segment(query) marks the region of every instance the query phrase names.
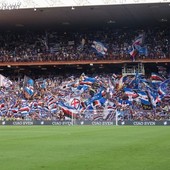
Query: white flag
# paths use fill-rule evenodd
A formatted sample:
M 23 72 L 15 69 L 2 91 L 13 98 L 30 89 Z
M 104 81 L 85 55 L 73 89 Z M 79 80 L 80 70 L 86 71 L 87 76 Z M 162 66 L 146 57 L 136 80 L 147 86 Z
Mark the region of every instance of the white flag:
M 8 86 L 12 85 L 12 81 L 11 81 L 7 78 L 4 76 L 0 74 L 0 86 L 3 87 L 10 87 Z

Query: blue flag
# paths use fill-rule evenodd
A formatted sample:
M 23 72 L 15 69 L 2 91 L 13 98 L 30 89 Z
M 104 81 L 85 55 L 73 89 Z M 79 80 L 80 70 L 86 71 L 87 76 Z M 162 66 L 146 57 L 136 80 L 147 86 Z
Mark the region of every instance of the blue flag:
M 24 85 L 23 83 L 24 89 L 24 93 L 26 98 L 29 98 L 33 96 L 34 92 L 34 80 L 27 76 L 25 76 L 24 79 Z

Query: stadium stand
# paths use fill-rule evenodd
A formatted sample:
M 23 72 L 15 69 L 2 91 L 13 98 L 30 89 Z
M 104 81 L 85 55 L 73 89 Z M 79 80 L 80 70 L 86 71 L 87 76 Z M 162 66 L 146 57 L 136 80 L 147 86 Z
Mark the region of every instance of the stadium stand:
M 0 62 L 26 62 L 43 61 L 47 62 L 52 61 L 66 61 L 101 60 L 130 60 L 131 58 L 132 45 L 135 41 L 138 41 L 138 36 L 142 35 L 141 39 L 142 43 L 139 48 L 136 47 L 136 53 L 132 54 L 135 55 L 136 60 L 141 59 L 165 59 L 170 58 L 169 53 L 169 28 L 164 29 L 156 28 L 151 29 L 141 30 L 130 29 L 114 30 L 116 29 L 110 30 L 106 29 L 101 31 L 96 30 L 91 32 L 85 32 L 83 35 L 81 32 L 77 33 L 70 33 L 58 34 L 55 32 L 44 32 L 44 34 L 38 34 L 34 32 L 27 32 L 22 34 L 20 33 L 16 34 L 15 32 L 1 34 L 1 41 Z M 97 42 L 96 46 L 93 42 Z
M 70 24 L 65 22 L 65 18 L 61 15 L 62 25 L 58 26 L 52 18 L 53 23 L 49 24 L 48 17 L 56 12 L 58 8 L 52 8 L 42 23 L 43 14 L 47 9 L 39 9 L 36 14 L 40 19 L 39 23 L 41 28 L 35 24 L 36 20 L 20 21 L 25 22 L 22 28 L 8 26 L 4 24 L 1 30 L 0 39 L 0 120 L 69 120 L 72 118 L 79 120 L 101 120 L 110 121 L 115 120 L 117 115 L 119 120 L 170 120 L 170 72 L 169 68 L 170 62 L 170 27 L 168 19 L 160 20 L 159 15 L 169 17 L 167 3 L 158 5 L 161 13 L 152 15 L 145 18 L 145 14 L 139 14 L 132 25 L 131 15 L 128 14 L 127 21 L 121 16 L 126 13 L 126 7 L 121 14 L 117 10 L 118 19 L 118 24 L 107 20 L 98 12 L 93 20 L 86 21 L 87 28 L 79 19 L 77 26 L 75 14 L 70 14 L 70 19 L 75 19 L 73 26 L 66 27 Z M 81 13 L 78 9 L 77 12 L 81 16 L 90 10 L 90 13 L 84 18 L 88 19 L 90 14 L 94 12 L 100 7 L 83 7 Z M 100 8 L 110 11 L 116 8 L 115 6 L 104 6 Z M 149 13 L 149 9 L 157 10 L 142 4 L 140 7 Z M 143 76 L 136 67 L 140 64 L 145 70 Z M 22 10 L 23 14 L 30 13 L 33 19 L 35 11 L 29 11 Z M 138 6 L 131 5 L 127 8 L 132 12 L 134 8 L 141 10 Z M 127 72 L 129 67 L 130 71 L 125 75 L 121 72 L 122 66 Z M 68 8 L 59 9 L 60 15 L 64 13 Z M 17 16 L 19 10 L 10 12 Z M 141 19 L 142 25 L 137 19 Z M 118 9 L 123 7 L 118 5 Z M 97 18 L 101 16 L 101 21 Z M 156 21 L 152 18 L 156 16 Z M 137 12 L 133 15 L 137 16 Z M 32 27 L 28 24 L 32 23 Z M 125 22 L 126 25 L 121 25 Z

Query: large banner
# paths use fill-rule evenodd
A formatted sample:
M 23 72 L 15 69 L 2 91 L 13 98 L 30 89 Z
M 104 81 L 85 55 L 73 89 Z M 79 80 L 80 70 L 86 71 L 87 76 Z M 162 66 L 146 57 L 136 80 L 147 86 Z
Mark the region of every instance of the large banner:
M 45 125 L 60 126 L 64 125 L 65 126 L 79 125 L 80 126 L 86 125 L 99 126 L 116 126 L 116 121 L 89 121 L 87 120 L 83 121 L 77 120 L 73 122 L 71 121 L 0 121 L 0 126 L 8 126 L 6 125 L 15 126 L 30 126 L 37 125 L 41 126 Z M 166 120 L 164 121 L 120 121 L 119 120 L 118 125 L 123 126 L 128 126 L 126 125 L 135 126 L 170 126 L 170 121 L 166 121 Z
M 64 125 L 68 126 L 73 125 L 93 125 L 97 126 L 101 125 L 106 126 L 116 125 L 116 122 L 114 121 L 77 121 L 77 120 L 73 122 L 71 121 L 0 121 L 0 125 L 4 125 L 2 126 L 8 125 L 21 126 L 25 126 L 40 125 L 52 125 L 57 126 Z
M 127 120 L 129 121 L 120 121 L 119 120 L 118 125 L 124 126 L 128 125 L 133 126 L 165 126 L 170 125 L 170 121 L 164 120 L 166 121 L 131 121 Z
M 40 125 L 53 125 L 58 126 L 65 125 L 69 126 L 74 124 L 70 121 L 0 121 L 0 125 L 6 126 L 5 125 L 21 126 L 25 126 Z
M 100 126 L 111 126 L 116 125 L 116 121 L 91 121 L 85 120 L 87 121 L 76 121 L 75 124 L 78 125 L 87 125 Z

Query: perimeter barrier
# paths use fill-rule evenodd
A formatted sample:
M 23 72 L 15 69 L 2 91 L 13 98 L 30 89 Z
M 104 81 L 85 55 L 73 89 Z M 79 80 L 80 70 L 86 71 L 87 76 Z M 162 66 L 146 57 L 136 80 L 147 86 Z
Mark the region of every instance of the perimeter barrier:
M 41 126 L 45 125 L 60 126 L 68 126 L 77 125 L 81 126 L 85 125 L 100 126 L 117 126 L 115 125 L 122 126 L 170 126 L 170 120 L 154 121 L 129 121 L 131 120 L 123 121 L 118 121 L 117 125 L 116 122 L 117 121 L 99 121 L 81 120 L 75 120 L 74 122 L 65 120 L 63 121 L 45 121 L 39 120 L 35 121 L 13 121 L 3 120 L 5 121 L 0 121 L 0 126 L 30 126 L 37 125 Z

